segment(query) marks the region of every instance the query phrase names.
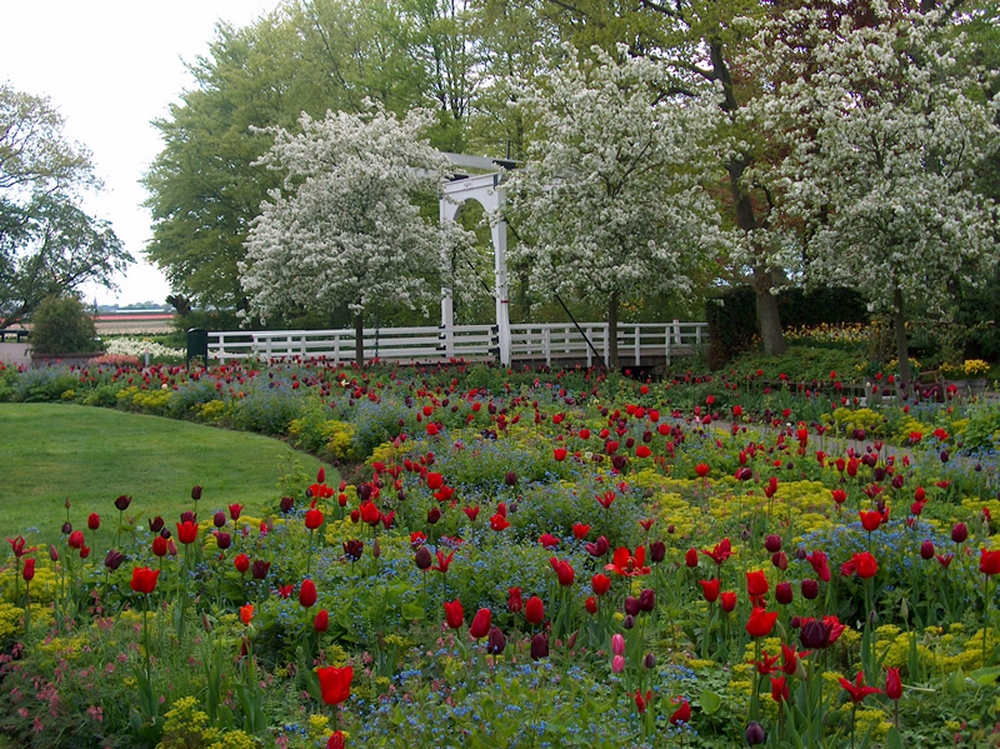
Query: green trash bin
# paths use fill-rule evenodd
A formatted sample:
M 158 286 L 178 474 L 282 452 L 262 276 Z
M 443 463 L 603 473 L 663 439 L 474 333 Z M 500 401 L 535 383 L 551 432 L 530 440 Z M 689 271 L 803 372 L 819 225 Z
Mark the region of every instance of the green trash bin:
M 192 360 L 196 360 L 203 364 L 207 364 L 208 358 L 208 331 L 200 328 L 191 328 L 187 330 L 187 365 L 190 366 Z

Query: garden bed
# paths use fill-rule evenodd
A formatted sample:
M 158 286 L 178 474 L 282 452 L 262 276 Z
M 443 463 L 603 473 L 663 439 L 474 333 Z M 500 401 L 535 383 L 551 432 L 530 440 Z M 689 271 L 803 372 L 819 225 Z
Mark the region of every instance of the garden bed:
M 114 544 L 88 550 L 88 519 L 68 510 L 61 542 L 46 550 L 14 537 L 1 581 L 0 630 L 6 644 L 0 733 L 23 745 L 56 746 L 71 729 L 82 746 L 427 746 L 883 746 L 994 745 L 997 704 L 997 472 L 993 443 L 1000 417 L 984 402 L 908 400 L 875 408 L 827 392 L 793 387 L 760 389 L 716 375 L 643 383 L 582 370 L 545 376 L 474 368 L 364 372 L 290 363 L 276 368 L 246 366 L 209 369 L 107 367 L 50 373 L 0 373 L 0 397 L 72 400 L 276 434 L 343 466 L 350 483 L 328 474 L 303 479 L 258 516 L 247 517 L 237 495 L 191 501 L 190 516 L 125 528 Z

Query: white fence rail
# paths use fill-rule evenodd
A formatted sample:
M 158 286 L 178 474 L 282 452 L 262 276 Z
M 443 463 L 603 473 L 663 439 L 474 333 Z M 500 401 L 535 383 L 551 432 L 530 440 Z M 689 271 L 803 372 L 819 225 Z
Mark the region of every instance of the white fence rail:
M 408 363 L 439 362 L 452 360 L 492 361 L 497 359 L 498 345 L 496 329 L 488 325 L 467 325 L 448 328 L 424 327 L 365 329 L 363 342 L 365 360 Z M 330 330 L 230 331 L 208 333 L 209 357 L 223 362 L 250 357 L 268 360 L 293 359 L 324 359 L 337 365 L 355 361 L 355 334 L 353 329 Z M 608 360 L 610 347 L 607 325 L 603 323 L 581 323 L 579 329 L 571 323 L 511 324 L 511 358 L 513 363 L 544 363 L 549 365 L 572 361 L 592 366 Z M 707 343 L 707 323 L 674 321 L 666 323 L 620 324 L 618 331 L 619 364 L 639 366 L 655 361 L 670 363 L 673 356 L 694 354 Z

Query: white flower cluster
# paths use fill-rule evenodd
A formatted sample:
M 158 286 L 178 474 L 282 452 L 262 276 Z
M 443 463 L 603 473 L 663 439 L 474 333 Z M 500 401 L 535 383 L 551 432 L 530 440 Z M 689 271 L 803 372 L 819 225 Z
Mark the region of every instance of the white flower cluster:
M 427 111 L 411 110 L 402 121 L 376 106 L 366 115 L 329 112 L 323 120 L 314 120 L 303 114 L 299 135 L 275 128 L 275 143 L 262 162 L 285 173 L 284 191 L 273 191 L 248 235 L 246 260 L 240 264 L 242 283 L 250 302 L 250 313 L 265 322 L 291 310 L 325 310 L 345 302 L 355 314 L 385 298 L 415 308 L 427 302 L 433 293 L 433 281 L 440 273 L 444 247 L 460 243 L 462 233 L 454 226 L 441 227 L 421 216 L 416 195 L 438 197 L 448 161 L 418 135 L 433 117 Z
M 148 352 L 151 358 L 184 358 L 186 354 L 185 350 L 168 347 L 156 342 L 135 338 L 112 338 L 107 341 L 105 347 L 105 353 L 113 355 L 135 356 L 141 358 Z

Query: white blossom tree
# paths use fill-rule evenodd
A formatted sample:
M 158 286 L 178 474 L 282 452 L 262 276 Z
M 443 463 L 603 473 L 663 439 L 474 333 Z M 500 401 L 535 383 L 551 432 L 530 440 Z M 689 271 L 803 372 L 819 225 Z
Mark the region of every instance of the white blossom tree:
M 250 314 L 263 322 L 296 311 L 321 310 L 345 301 L 355 317 L 357 363 L 363 364 L 362 330 L 365 310 L 387 299 L 414 309 L 430 302 L 439 284 L 443 253 L 464 237 L 452 224 L 438 225 L 436 207 L 448 160 L 419 136 L 422 130 L 433 121 L 433 114 L 414 109 L 401 120 L 377 107 L 365 115 L 329 112 L 323 120 L 314 120 L 304 113 L 300 120 L 302 133 L 294 134 L 276 127 L 275 142 L 263 162 L 285 173 L 283 190 L 273 190 L 248 234 L 246 259 L 240 265 L 241 281 L 249 300 Z M 420 198 L 434 201 L 433 218 L 421 215 Z
M 942 25 L 937 14 L 894 13 L 884 6 L 875 24 L 853 27 L 849 15 L 833 25 L 822 12 L 787 11 L 778 22 L 763 27 L 745 64 L 750 75 L 776 83 L 771 95 L 759 97 L 745 109 L 749 126 L 773 133 L 779 156 L 770 161 L 760 160 L 748 179 L 759 184 L 782 210 L 768 230 L 798 240 L 807 279 L 853 285 L 867 295 L 873 309 L 891 312 L 901 379 L 911 380 L 905 324 L 908 306 L 917 301 L 941 309 L 948 302 L 948 287 L 959 279 L 985 280 L 996 261 L 996 205 L 976 190 L 976 172 L 1000 144 L 997 122 L 998 100 L 986 100 L 985 71 L 977 67 L 969 40 Z
M 690 269 L 704 264 L 708 252 L 721 243 L 718 216 L 701 184 L 708 168 L 704 146 L 720 110 L 713 96 L 688 99 L 666 95 L 669 77 L 662 65 L 648 58 L 628 57 L 622 48 L 619 61 L 596 49 L 597 60 L 582 60 L 569 48 L 565 60 L 519 92 L 519 102 L 537 124 L 525 167 L 512 173 L 508 185 L 509 217 L 523 240 L 510 252 L 511 259 L 530 268 L 531 287 L 542 293 L 575 293 L 607 309 L 610 367 L 618 365 L 617 326 L 622 303 L 659 292 L 690 287 Z

